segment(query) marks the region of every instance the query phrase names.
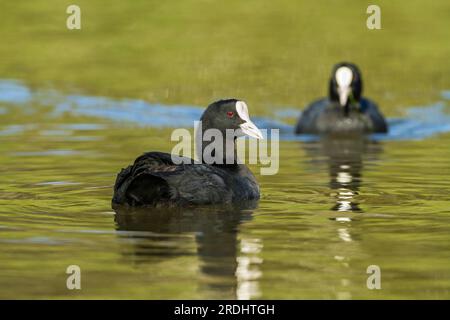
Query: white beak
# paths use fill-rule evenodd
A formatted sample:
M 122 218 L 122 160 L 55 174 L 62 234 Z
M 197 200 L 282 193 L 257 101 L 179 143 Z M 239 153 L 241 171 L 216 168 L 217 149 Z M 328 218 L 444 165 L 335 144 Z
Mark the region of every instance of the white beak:
M 341 105 L 341 106 L 345 106 L 348 100 L 348 98 L 351 92 L 351 88 L 348 86 L 344 86 L 346 87 L 338 87 L 337 89 L 339 96 L 339 101 Z
M 261 132 L 251 120 L 250 120 L 248 112 L 248 108 L 245 102 L 241 101 L 237 101 L 236 104 L 236 109 L 239 116 L 243 121 L 246 121 L 244 123 L 240 125 L 240 127 L 243 133 L 251 137 L 258 139 L 263 139 L 263 136 Z
M 351 83 L 353 79 L 353 73 L 351 69 L 345 66 L 343 66 L 336 70 L 336 74 L 335 74 L 337 85 L 337 89 L 341 106 L 345 106 L 348 100 L 348 98 L 351 92 Z
M 252 121 L 248 120 L 246 122 L 240 125 L 240 127 L 243 133 L 251 137 L 258 139 L 263 139 L 263 137 L 262 133 L 256 126 Z

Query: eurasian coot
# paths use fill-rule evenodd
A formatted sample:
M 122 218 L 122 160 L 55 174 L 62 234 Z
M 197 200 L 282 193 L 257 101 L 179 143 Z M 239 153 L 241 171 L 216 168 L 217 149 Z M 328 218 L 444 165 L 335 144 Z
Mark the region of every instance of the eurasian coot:
M 213 154 L 220 151 L 220 147 L 211 152 L 219 161 L 205 163 L 204 159 L 198 164 L 191 159 L 160 152 L 152 152 L 146 153 L 136 159 L 134 163 L 121 171 L 117 177 L 114 188 L 113 204 L 126 204 L 132 206 L 151 205 L 149 206 L 221 204 L 248 200 L 259 199 L 259 186 L 254 176 L 246 166 L 238 161 L 236 154 L 235 141 L 237 136 L 247 135 L 258 139 L 262 139 L 262 133 L 249 118 L 247 105 L 242 101 L 234 99 L 228 99 L 215 102 L 208 106 L 201 117 L 202 125 L 201 135 L 209 129 L 215 129 L 221 132 L 223 150 L 222 154 Z M 201 154 L 211 142 L 201 140 Z M 228 129 L 235 130 L 235 135 L 227 135 Z M 231 147 L 231 152 L 227 153 L 226 149 Z
M 385 119 L 374 102 L 362 96 L 362 91 L 363 85 L 360 71 L 355 64 L 343 62 L 335 65 L 329 82 L 329 97 L 320 99 L 310 104 L 301 115 L 294 131 L 298 134 L 353 134 L 376 133 L 386 133 L 388 129 Z

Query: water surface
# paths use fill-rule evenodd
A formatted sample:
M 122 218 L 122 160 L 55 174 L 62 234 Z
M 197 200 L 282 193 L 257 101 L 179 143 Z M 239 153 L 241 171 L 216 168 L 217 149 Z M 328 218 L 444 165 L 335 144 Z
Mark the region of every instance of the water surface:
M 324 141 L 293 136 L 290 129 L 301 108 L 284 108 L 275 106 L 272 116 L 256 117 L 256 123 L 263 128 L 281 128 L 280 172 L 273 176 L 259 176 L 258 166 L 251 166 L 261 185 L 262 199 L 257 203 L 242 204 L 239 208 L 207 207 L 178 210 L 112 209 L 110 203 L 116 173 L 144 151 L 159 150 L 170 152 L 173 145 L 170 141 L 171 126 L 191 127 L 202 111 L 202 106 L 156 105 L 142 100 L 66 94 L 53 90 L 31 89 L 18 80 L 1 80 L 0 85 L 0 243 L 0 298 L 187 298 L 200 299 L 223 298 L 238 299 L 273 298 L 290 299 L 313 298 L 345 299 L 396 298 L 450 299 L 450 215 L 448 191 L 450 187 L 450 115 L 448 91 L 428 105 L 408 108 L 403 117 L 389 119 L 391 130 L 388 136 L 374 136 L 369 139 Z M 73 264 L 80 266 L 82 273 L 82 291 L 66 290 L 66 267 Z M 369 265 L 379 265 L 382 272 L 382 290 L 368 290 L 366 269 Z

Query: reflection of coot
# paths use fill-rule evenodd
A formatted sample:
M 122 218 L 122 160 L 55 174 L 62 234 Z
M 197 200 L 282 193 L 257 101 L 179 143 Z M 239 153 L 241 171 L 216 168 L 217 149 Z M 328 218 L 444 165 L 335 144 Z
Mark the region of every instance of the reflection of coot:
M 208 290 L 226 290 L 232 292 L 233 298 L 236 290 L 237 244 L 238 228 L 242 221 L 251 219 L 252 210 L 256 208 L 258 202 L 252 201 L 233 206 L 174 208 L 139 208 L 124 206 L 115 206 L 116 215 L 115 220 L 120 237 L 135 240 L 133 246 L 133 260 L 139 263 L 151 263 L 159 260 L 163 257 L 167 258 L 192 254 L 192 250 L 188 250 L 189 235 L 195 234 L 195 240 L 202 274 L 211 278 L 208 285 Z
M 328 164 L 330 179 L 330 188 L 337 191 L 336 205 L 331 209 L 337 211 L 361 211 L 355 197 L 358 193 L 362 180 L 362 170 L 365 162 L 375 158 L 382 152 L 382 146 L 376 142 L 363 137 L 353 137 L 351 138 L 325 138 L 319 141 L 304 143 L 303 145 L 307 153 L 316 163 L 324 161 Z

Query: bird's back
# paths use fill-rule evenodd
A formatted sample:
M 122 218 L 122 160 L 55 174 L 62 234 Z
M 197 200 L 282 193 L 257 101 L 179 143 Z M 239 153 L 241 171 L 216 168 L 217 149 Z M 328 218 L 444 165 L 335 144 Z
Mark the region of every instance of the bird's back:
M 361 98 L 358 105 L 350 105 L 349 112 L 345 114 L 343 107 L 327 98 L 323 98 L 314 102 L 307 107 L 300 117 L 295 130 L 296 133 L 319 134 L 345 134 L 378 133 L 387 132 L 387 126 L 383 116 L 379 111 L 375 103 L 366 98 Z
M 259 198 L 259 190 L 256 181 L 250 171 L 242 165 L 220 167 L 206 164 L 175 164 L 170 154 L 158 152 L 149 152 L 136 159 L 134 164 L 121 171 L 117 177 L 114 189 L 113 203 L 117 204 L 142 205 L 172 205 L 230 203 L 239 199 L 246 200 Z M 183 158 L 185 163 L 191 163 L 191 159 Z

